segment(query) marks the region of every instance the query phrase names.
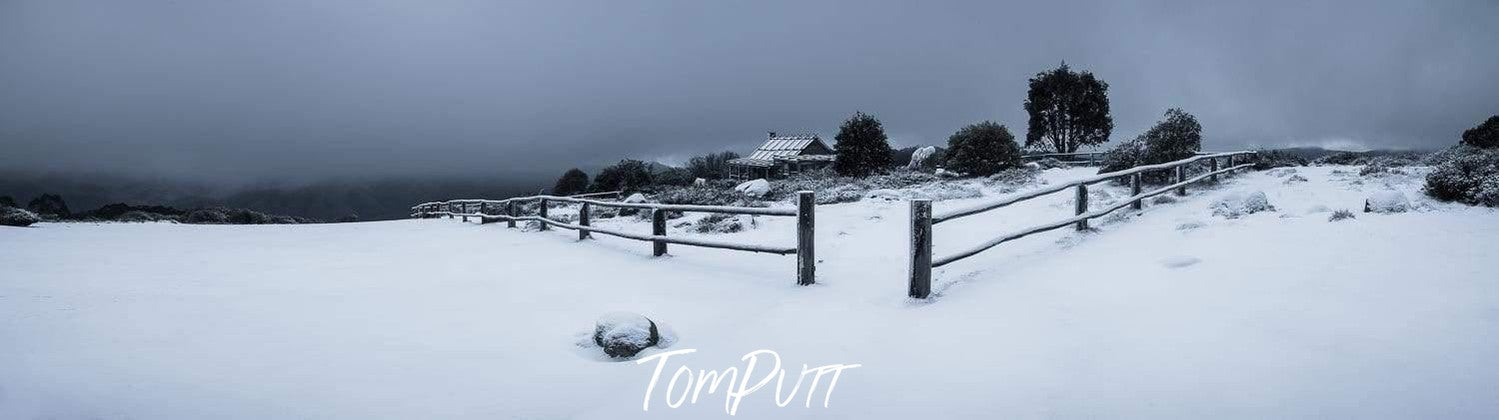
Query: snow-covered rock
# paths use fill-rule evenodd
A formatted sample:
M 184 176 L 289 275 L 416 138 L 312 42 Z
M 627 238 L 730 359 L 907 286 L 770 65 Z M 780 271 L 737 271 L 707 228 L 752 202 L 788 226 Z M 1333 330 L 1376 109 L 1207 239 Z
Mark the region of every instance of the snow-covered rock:
M 936 168 L 935 174 L 940 177 L 944 177 L 951 178 L 959 177 L 962 175 L 956 172 L 949 171 L 943 168 Z
M 750 197 L 762 197 L 770 191 L 770 185 L 768 181 L 762 178 L 744 182 L 738 185 L 734 189 L 735 191 Z
M 1211 205 L 1213 215 L 1232 219 L 1255 213 L 1266 211 L 1274 211 L 1275 209 L 1269 202 L 1263 191 L 1244 192 L 1231 193 L 1222 197 Z
M 641 193 L 634 193 L 622 200 L 622 202 L 627 203 L 645 203 L 648 201 L 645 195 Z
M 632 357 L 646 348 L 657 345 L 660 341 L 660 333 L 655 322 L 642 315 L 625 312 L 612 312 L 604 315 L 597 320 L 592 340 L 610 357 L 619 358 Z
M 703 186 L 707 184 L 707 180 L 703 178 L 695 178 L 693 182 L 694 187 L 695 186 Z
M 936 153 L 936 146 L 925 146 L 914 151 L 911 158 L 906 167 L 908 169 L 919 169 L 934 166 L 930 160 L 932 160 Z
M 1307 182 L 1308 179 L 1300 175 L 1292 175 L 1287 177 L 1283 184 L 1290 185 L 1296 183 L 1300 183 Z
M 1393 190 L 1384 190 L 1373 193 L 1365 201 L 1364 213 L 1400 213 L 1408 211 L 1411 207 L 1408 199 L 1403 193 Z

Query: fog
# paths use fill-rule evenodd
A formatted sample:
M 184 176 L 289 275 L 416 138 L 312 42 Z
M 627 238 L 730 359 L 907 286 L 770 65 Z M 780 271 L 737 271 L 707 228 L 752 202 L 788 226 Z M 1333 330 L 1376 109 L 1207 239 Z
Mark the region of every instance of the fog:
M 1197 115 L 1205 128 L 1205 150 L 1261 146 L 1318 145 L 1351 148 L 1437 148 L 1456 142 L 1460 132 L 1499 111 L 1498 2 L 1259 2 L 1223 5 L 1198 2 L 883 2 L 712 2 L 286 1 L 131 1 L 5 0 L 0 10 L 0 170 L 46 173 L 93 173 L 227 185 L 312 182 L 329 179 L 483 176 L 487 179 L 545 179 L 574 166 L 591 167 L 629 157 L 670 162 L 713 150 L 750 151 L 768 130 L 835 135 L 839 122 L 858 109 L 879 116 L 896 145 L 939 144 L 962 125 L 987 119 L 1006 124 L 1022 138 L 1026 123 L 1022 105 L 1028 76 L 1065 62 L 1107 80 L 1116 126 L 1114 140 L 1133 138 L 1174 106 Z

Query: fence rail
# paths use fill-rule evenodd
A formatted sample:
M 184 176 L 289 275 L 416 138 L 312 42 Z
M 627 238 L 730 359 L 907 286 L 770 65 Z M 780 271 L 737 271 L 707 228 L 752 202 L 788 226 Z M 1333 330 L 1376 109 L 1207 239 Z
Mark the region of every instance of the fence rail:
M 929 200 L 912 200 L 911 205 L 911 233 L 908 296 L 916 298 L 927 298 L 931 290 L 931 270 L 974 255 L 1006 242 L 1071 225 L 1080 230 L 1088 230 L 1088 221 L 1129 206 L 1140 210 L 1144 199 L 1174 191 L 1179 195 L 1185 195 L 1187 185 L 1207 180 L 1217 181 L 1218 176 L 1254 166 L 1250 164 L 1234 165 L 1234 157 L 1255 154 L 1250 151 L 1225 153 L 1208 154 L 1166 163 L 1140 166 L 1124 170 L 1096 175 L 1056 186 L 1045 188 L 997 201 L 954 210 L 934 215 Z M 1076 191 L 1074 216 L 1008 233 L 946 257 L 934 258 L 932 251 L 932 225 L 1001 208 L 1024 201 L 1063 191 L 1069 189 Z M 1100 209 L 1089 211 L 1087 190 L 1090 185 L 1128 176 L 1132 193 L 1130 197 Z M 1142 193 L 1141 178 L 1143 173 L 1172 169 L 1176 182 Z M 1207 172 L 1188 179 L 1185 175 L 1187 166 L 1202 161 L 1210 163 Z M 1226 159 L 1225 169 L 1219 169 L 1219 159 Z
M 505 221 L 513 229 L 517 221 L 534 221 L 540 223 L 541 231 L 553 227 L 578 231 L 580 240 L 590 239 L 593 233 L 652 243 L 654 256 L 667 255 L 667 245 L 671 244 L 784 255 L 797 254 L 797 283 L 801 285 L 815 284 L 815 194 L 810 191 L 797 192 L 797 205 L 796 209 L 693 205 L 684 205 L 603 201 L 591 198 L 609 195 L 620 196 L 620 191 L 610 192 L 568 196 L 541 195 L 494 200 L 488 199 L 463 199 L 422 203 L 412 207 L 412 218 L 459 217 L 466 223 L 470 217 L 478 219 L 481 224 Z M 690 212 L 753 215 L 797 218 L 797 246 L 773 246 L 746 244 L 691 238 L 670 237 L 666 235 L 666 216 L 668 212 Z M 652 234 L 641 234 L 591 226 L 590 211 L 591 207 L 604 207 L 651 211 Z M 547 214 L 552 203 L 579 204 L 578 222 L 574 224 L 552 219 Z M 538 202 L 536 215 L 521 215 L 517 203 Z

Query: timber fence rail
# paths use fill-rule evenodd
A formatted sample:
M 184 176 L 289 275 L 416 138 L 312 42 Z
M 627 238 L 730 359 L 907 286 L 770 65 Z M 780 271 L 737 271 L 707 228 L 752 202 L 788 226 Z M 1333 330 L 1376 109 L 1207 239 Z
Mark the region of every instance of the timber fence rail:
M 1079 231 L 1088 230 L 1088 221 L 1128 206 L 1136 210 L 1142 209 L 1144 199 L 1174 191 L 1178 195 L 1185 195 L 1187 185 L 1207 180 L 1216 182 L 1219 176 L 1238 170 L 1249 168 L 1254 164 L 1235 165 L 1235 157 L 1255 154 L 1251 151 L 1207 154 L 1171 162 L 1141 166 L 1119 171 L 1101 174 L 991 202 L 934 214 L 931 205 L 931 200 L 923 199 L 912 200 L 910 206 L 910 253 L 908 296 L 923 299 L 929 297 L 931 290 L 931 270 L 971 256 L 1006 242 L 1072 225 Z M 1014 231 L 944 257 L 935 257 L 932 252 L 932 225 L 1001 208 L 1025 201 L 1070 189 L 1075 190 L 1075 216 Z M 1127 177 L 1133 195 L 1116 203 L 1090 211 L 1088 203 L 1088 186 L 1099 183 Z M 1155 171 L 1172 171 L 1174 183 L 1142 193 L 1141 175 Z M 1209 166 L 1206 172 L 1191 178 L 1186 177 L 1186 166 L 1205 161 Z M 1220 170 L 1219 159 L 1225 159 L 1225 164 Z
M 463 199 L 424 203 L 413 206 L 411 216 L 415 218 L 430 218 L 437 217 L 460 218 L 466 223 L 470 217 L 477 218 L 481 224 L 505 221 L 510 228 L 516 227 L 516 221 L 538 221 L 541 231 L 553 227 L 578 231 L 579 240 L 590 239 L 593 233 L 652 243 L 654 256 L 667 255 L 667 245 L 671 244 L 784 255 L 796 254 L 797 258 L 797 284 L 802 285 L 815 284 L 815 194 L 810 191 L 798 191 L 797 196 L 797 207 L 793 209 L 725 206 L 631 203 L 615 201 L 603 201 L 596 198 L 612 195 L 616 198 L 622 193 L 615 191 L 568 196 L 539 195 L 498 200 L 480 199 Z M 693 212 L 797 218 L 796 246 L 774 246 L 746 244 L 691 238 L 669 237 L 666 233 L 667 212 Z M 652 232 L 648 234 L 628 232 L 591 226 L 590 211 L 591 207 L 607 207 L 650 211 Z M 579 204 L 578 223 L 569 223 L 549 218 L 548 209 L 552 203 Z M 521 204 L 537 202 L 536 215 L 523 215 Z

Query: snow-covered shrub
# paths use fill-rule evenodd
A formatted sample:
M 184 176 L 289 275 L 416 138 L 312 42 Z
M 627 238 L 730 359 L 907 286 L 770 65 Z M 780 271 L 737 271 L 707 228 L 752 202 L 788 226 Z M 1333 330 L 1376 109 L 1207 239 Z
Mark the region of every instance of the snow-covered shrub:
M 1294 168 L 1278 168 L 1274 169 L 1266 170 L 1265 174 L 1270 176 L 1277 177 L 1285 177 L 1289 175 L 1293 175 L 1299 172 Z
M 1232 219 L 1255 213 L 1267 211 L 1274 211 L 1275 209 L 1269 202 L 1265 194 L 1261 190 L 1245 193 L 1231 193 L 1222 197 L 1211 205 L 1213 215 Z
M 852 177 L 836 176 L 824 171 L 799 174 L 772 182 L 770 191 L 765 196 L 765 200 L 778 201 L 793 198 L 797 191 L 807 190 L 816 192 L 817 204 L 830 204 L 860 201 L 868 191 L 879 189 L 891 189 L 896 190 L 937 183 L 939 179 L 937 175 L 916 171 L 896 170 L 890 172 L 861 177 Z
M 214 207 L 216 208 L 203 208 L 192 210 L 182 217 L 180 221 L 184 223 L 195 224 L 286 224 L 309 223 L 314 221 L 310 219 L 299 218 L 291 216 L 274 216 L 246 209 Z
M 1499 207 L 1499 150 L 1487 150 L 1464 146 L 1452 151 L 1450 159 L 1437 165 L 1432 172 L 1427 175 L 1425 191 L 1431 197 L 1445 201 L 1455 201 L 1467 204 Z
M 1033 184 L 1039 178 L 1040 170 L 1035 168 L 1024 167 L 1010 169 L 991 175 L 985 179 L 985 184 L 990 186 L 1017 187 Z
M 1189 221 L 1181 223 L 1176 226 L 1176 230 L 1181 231 L 1188 231 L 1198 229 L 1206 226 L 1205 224 L 1199 221 Z
M 1170 204 L 1178 202 L 1176 198 L 1170 195 L 1158 195 L 1151 200 L 1151 204 Z
M 1479 125 L 1462 133 L 1462 144 L 1474 147 L 1489 149 L 1499 148 L 1499 114 L 1489 118 Z
M 713 213 L 699 219 L 690 226 L 692 230 L 699 233 L 731 233 L 743 231 L 745 226 L 740 217 L 736 215 Z M 754 226 L 752 216 L 744 216 L 751 218 L 751 226 Z
M 770 185 L 768 181 L 762 178 L 744 182 L 734 187 L 734 191 L 749 197 L 764 197 L 770 190 Z
M 1400 167 L 1409 165 L 1415 163 L 1407 159 L 1397 158 L 1385 156 L 1370 158 L 1368 163 L 1360 169 L 1359 176 L 1375 176 L 1389 174 L 1406 174 Z
M 144 211 L 133 210 L 120 215 L 114 219 L 115 221 L 140 223 L 145 222 L 155 222 L 165 220 L 173 220 L 173 217 Z
M 1393 190 L 1384 190 L 1373 193 L 1365 201 L 1364 213 L 1401 213 L 1410 209 L 1410 204 L 1408 199 L 1403 193 Z
M 1070 165 L 1055 158 L 1047 157 L 1032 162 L 1040 169 L 1048 169 L 1059 168 L 1063 169 L 1070 168 Z
M 1332 213 L 1328 220 L 1332 222 L 1344 220 L 1355 219 L 1356 215 L 1349 210 L 1345 209 L 1341 209 Z
M 943 157 L 936 146 L 924 146 L 916 149 L 912 151 L 911 156 L 905 168 L 909 170 L 920 171 L 934 171 L 941 162 Z
M 27 210 L 13 207 L 4 206 L 0 208 L 0 225 L 6 226 L 25 227 L 41 221 L 39 216 Z
M 710 183 L 706 185 L 667 189 L 657 193 L 656 197 L 659 202 L 667 204 L 681 204 L 756 207 L 762 207 L 766 205 L 761 201 L 746 197 L 729 188 Z
M 598 345 L 609 357 L 620 358 L 626 358 L 634 356 L 646 348 L 657 345 L 660 341 L 661 335 L 655 322 L 644 316 L 630 313 L 618 312 L 604 315 L 596 321 L 593 337 L 594 344 Z
M 1292 175 L 1284 180 L 1283 183 L 1287 185 L 1297 183 L 1306 182 L 1309 180 L 1301 175 Z
M 1004 170 L 1020 166 L 1021 162 L 1020 146 L 1016 142 L 1013 136 L 1005 126 L 988 121 L 967 125 L 949 137 L 948 149 L 944 167 L 957 171 L 978 176 L 988 176 Z
M 1194 116 L 1178 108 L 1174 108 L 1167 111 L 1164 119 L 1132 141 L 1121 144 L 1106 154 L 1100 173 L 1114 172 L 1138 166 L 1170 162 L 1193 157 L 1201 148 L 1201 125 Z M 1154 184 L 1165 183 L 1169 178 L 1168 171 L 1152 171 L 1141 175 L 1142 182 Z
M 1260 151 L 1251 155 L 1235 157 L 1235 164 L 1251 163 L 1254 170 L 1266 170 L 1276 168 L 1300 166 L 1308 166 L 1308 160 L 1289 153 L 1277 150 L 1271 150 L 1269 151 Z

